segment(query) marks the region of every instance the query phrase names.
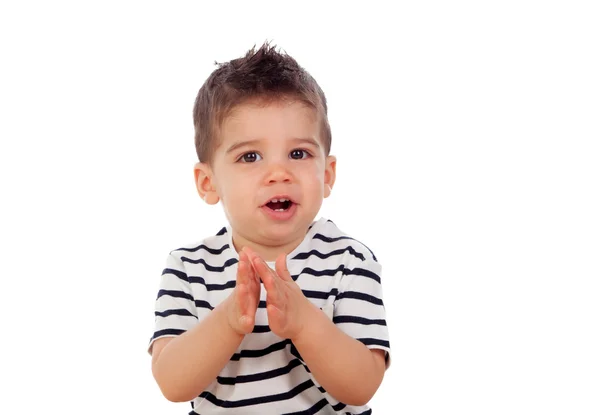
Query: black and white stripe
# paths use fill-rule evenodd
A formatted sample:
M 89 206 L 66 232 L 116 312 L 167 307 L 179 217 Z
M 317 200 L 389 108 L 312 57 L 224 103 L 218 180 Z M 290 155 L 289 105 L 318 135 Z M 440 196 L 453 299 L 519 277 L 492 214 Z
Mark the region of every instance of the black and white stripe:
M 236 414 L 259 413 L 312 414 L 371 414 L 369 406 L 353 407 L 337 401 L 320 386 L 292 343 L 276 336 L 269 329 L 266 311 L 266 294 L 262 286 L 261 296 L 253 332 L 247 336 L 213 383 L 192 402 L 194 410 L 189 414 L 217 413 Z M 364 244 L 342 233 L 333 222 L 321 218 L 311 226 L 304 240 L 287 258 L 288 269 L 308 299 L 322 309 L 333 310 L 333 321 L 339 329 L 373 349 L 381 349 L 389 353 L 390 348 L 381 288 L 381 268 L 374 255 Z M 154 340 L 163 337 L 176 336 L 192 328 L 232 292 L 235 286 L 238 256 L 233 247 L 230 227 L 224 227 L 215 235 L 200 242 L 174 250 L 168 255 L 165 268 L 162 274 L 155 307 L 155 330 L 150 342 L 149 351 Z

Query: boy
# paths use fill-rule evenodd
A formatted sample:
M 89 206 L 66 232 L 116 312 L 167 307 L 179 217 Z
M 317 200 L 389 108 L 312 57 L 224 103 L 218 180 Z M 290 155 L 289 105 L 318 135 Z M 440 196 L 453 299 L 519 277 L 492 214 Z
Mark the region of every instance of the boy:
M 165 397 L 172 401 L 192 401 L 193 414 L 370 414 L 367 404 L 380 385 L 389 362 L 389 345 L 380 280 L 381 268 L 372 252 L 365 245 L 344 235 L 333 222 L 324 219 L 314 220 L 335 182 L 336 158 L 329 155 L 331 140 L 325 96 L 315 80 L 289 56 L 266 44 L 258 50 L 251 49 L 244 57 L 219 65 L 200 89 L 194 107 L 195 142 L 199 160 L 194 169 L 197 191 L 207 204 L 222 203 L 229 225 L 200 243 L 172 251 L 168 257 L 156 303 L 156 329 L 149 346 L 154 377 Z

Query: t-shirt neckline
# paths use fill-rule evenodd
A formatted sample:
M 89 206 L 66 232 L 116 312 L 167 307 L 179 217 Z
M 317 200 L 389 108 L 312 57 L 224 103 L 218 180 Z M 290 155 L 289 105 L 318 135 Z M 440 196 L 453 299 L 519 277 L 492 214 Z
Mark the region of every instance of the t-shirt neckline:
M 327 219 L 320 217 L 319 219 L 312 222 L 309 229 L 301 243 L 292 251 L 287 255 L 287 259 L 294 257 L 297 253 L 302 251 L 304 246 L 308 244 L 320 226 L 319 225 L 327 221 Z M 226 230 L 228 237 L 228 244 L 232 254 L 233 258 L 239 260 L 239 254 L 235 249 L 232 238 L 233 240 L 232 230 L 230 225 L 226 226 Z M 267 262 L 270 267 L 274 269 L 275 265 L 275 261 Z

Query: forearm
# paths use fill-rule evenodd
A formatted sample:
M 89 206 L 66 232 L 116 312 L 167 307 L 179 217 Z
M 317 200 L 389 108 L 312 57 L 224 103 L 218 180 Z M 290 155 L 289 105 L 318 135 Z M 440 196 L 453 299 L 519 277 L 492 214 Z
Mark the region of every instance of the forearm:
M 317 380 L 327 392 L 341 402 L 351 405 L 364 405 L 372 398 L 382 381 L 384 371 L 371 350 L 357 340 L 349 336 L 336 327 L 334 323 L 320 310 L 311 304 L 307 314 L 307 321 L 311 324 L 306 324 L 297 339 L 292 340 L 295 346 Z
M 170 401 L 189 401 L 198 396 L 218 375 L 239 346 L 244 337 L 233 330 L 228 323 L 225 310 L 227 299 L 212 311 L 198 325 L 170 341 L 161 352 L 153 366 L 153 374 L 162 392 Z

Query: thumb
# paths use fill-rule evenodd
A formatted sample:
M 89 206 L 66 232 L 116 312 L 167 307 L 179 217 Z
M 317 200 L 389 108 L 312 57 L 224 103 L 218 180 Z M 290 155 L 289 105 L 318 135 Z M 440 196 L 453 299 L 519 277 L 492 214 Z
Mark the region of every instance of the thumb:
M 281 255 L 277 257 L 275 265 L 276 271 L 276 272 L 281 279 L 285 281 L 293 281 L 293 280 L 287 268 L 286 258 L 286 254 L 281 254 Z

